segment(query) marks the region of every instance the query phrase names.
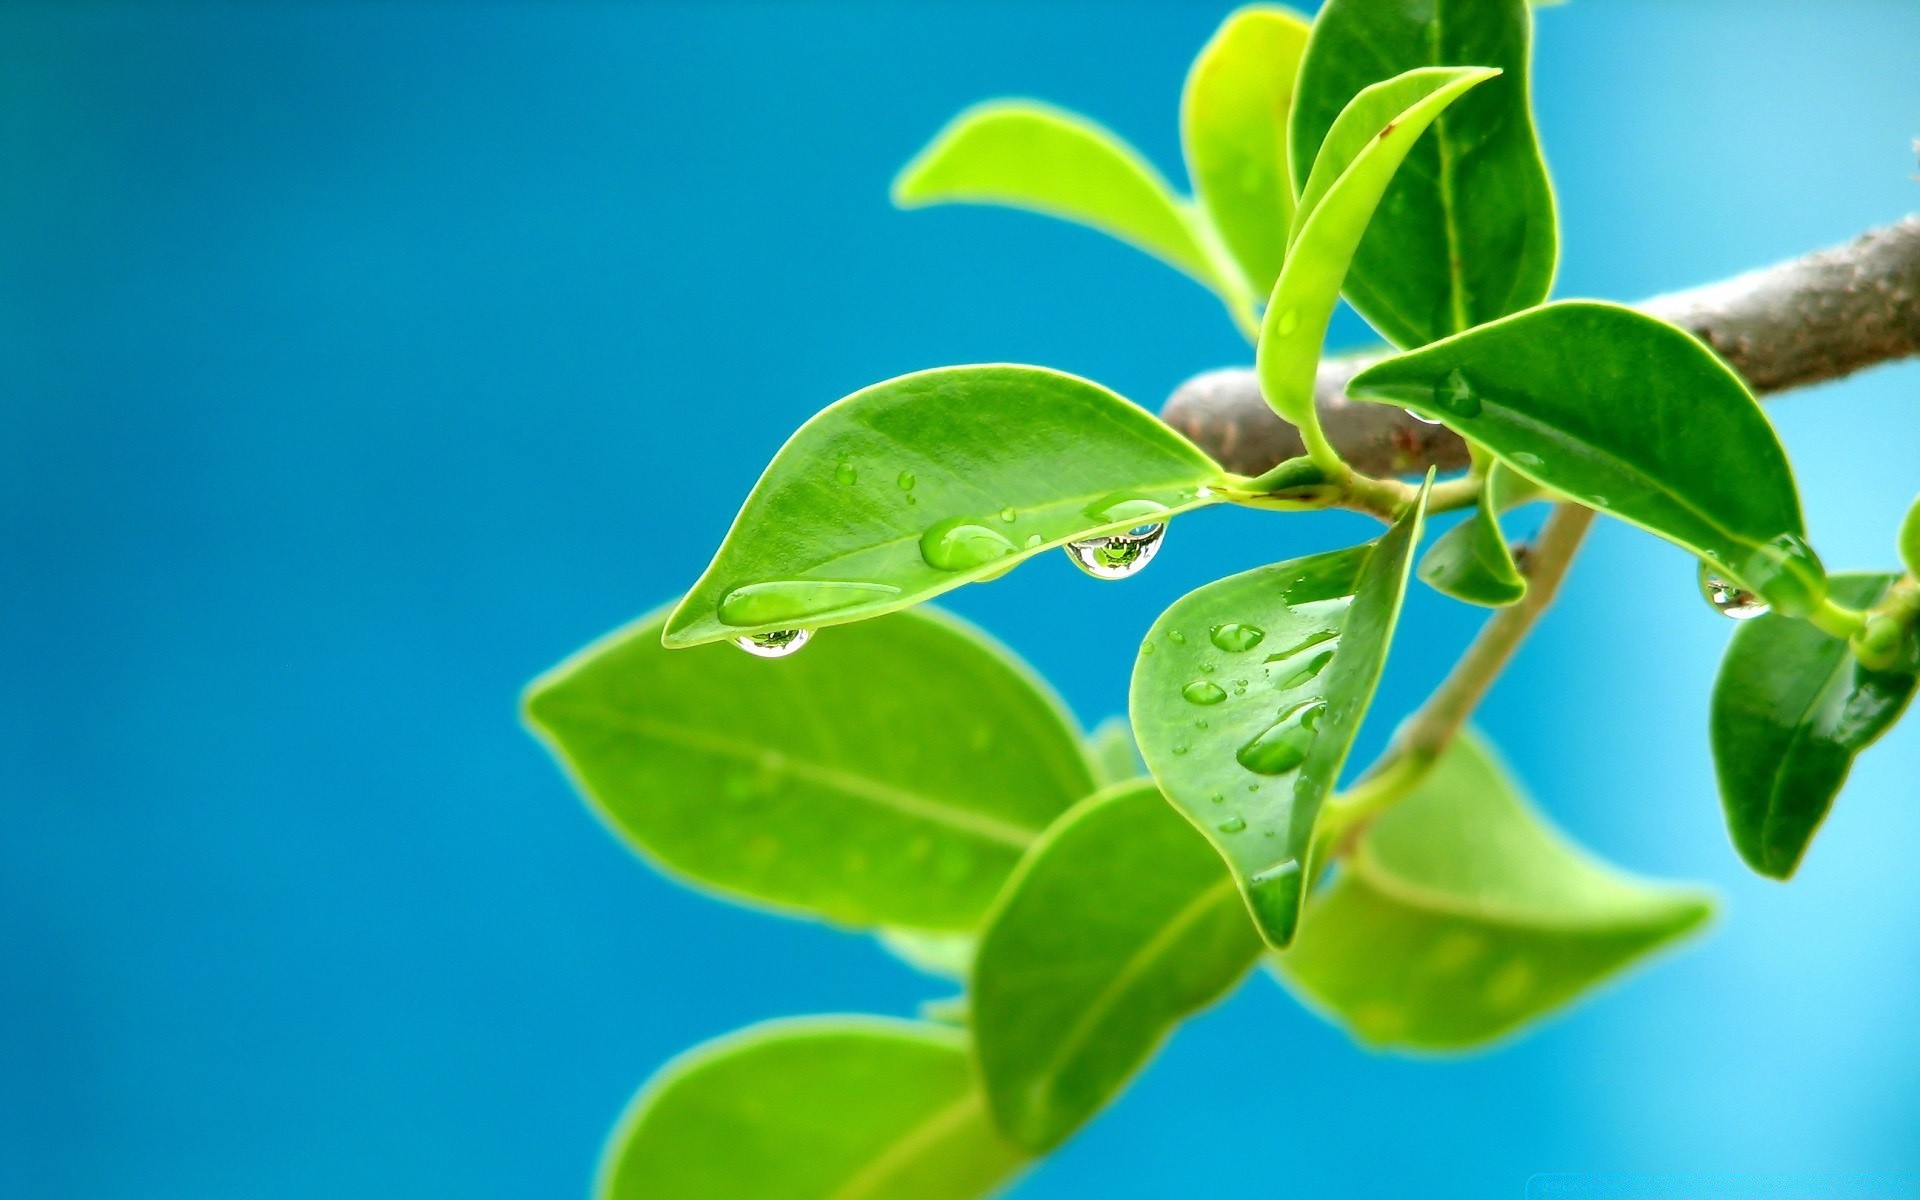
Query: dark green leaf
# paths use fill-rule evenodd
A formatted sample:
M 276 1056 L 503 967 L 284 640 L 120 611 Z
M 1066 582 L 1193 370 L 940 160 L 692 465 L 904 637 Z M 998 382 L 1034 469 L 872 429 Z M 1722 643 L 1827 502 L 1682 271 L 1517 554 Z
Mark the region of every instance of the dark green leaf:
M 1292 120 L 1294 176 L 1304 187 L 1318 151 L 1346 104 L 1367 87 L 1416 67 L 1496 67 L 1503 73 L 1450 108 L 1416 144 L 1387 192 L 1353 260 L 1345 291 L 1352 304 L 1388 339 L 1401 346 L 1420 345 L 1537 304 L 1549 294 L 1557 263 L 1557 223 L 1552 189 L 1531 120 L 1529 86 L 1531 20 L 1525 0 L 1428 0 L 1388 3 L 1377 0 L 1327 0 L 1319 12 L 1301 71 Z
M 975 924 L 1018 859 L 1055 817 L 1093 790 L 1078 731 L 1051 692 L 1008 652 L 952 617 L 920 610 L 849 627 L 787 659 L 768 662 L 721 643 L 678 652 L 662 648 L 658 613 L 592 646 L 530 686 L 526 714 L 601 815 L 638 851 L 679 876 L 727 894 L 852 925 L 895 924 L 930 930 L 966 930 Z
M 1135 780 L 1147 774 L 1127 718 L 1116 716 L 1103 721 L 1089 736 L 1089 755 L 1093 763 L 1096 780 L 1103 787 Z
M 1792 469 L 1770 423 L 1742 380 L 1704 345 L 1683 330 L 1624 307 L 1593 302 L 1565 302 L 1536 308 L 1362 370 L 1348 389 L 1353 396 L 1398 404 L 1440 421 L 1499 456 L 1507 466 L 1559 492 L 1674 541 L 1792 615 L 1809 611 L 1822 595 L 1823 573 L 1806 540 Z
M 1916 672 L 1908 666 L 1875 672 L 1859 664 L 1845 643 L 1804 622 L 1768 615 L 1744 622 L 1732 638 L 1715 687 L 1712 710 L 1712 744 L 1729 831 L 1743 859 L 1758 873 L 1783 880 L 1794 872 L 1847 777 L 1856 756 L 1886 731 L 1906 708 L 1916 688 Z M 1882 574 L 1834 575 L 1830 587 L 1837 602 L 1859 608 L 1870 606 L 1885 594 L 1894 577 Z
M 1275 947 L 1285 947 L 1295 933 L 1305 878 L 1313 877 L 1308 853 L 1321 805 L 1334 786 L 1381 674 L 1403 597 L 1413 548 L 1419 540 L 1426 493 L 1376 543 L 1252 570 L 1217 582 L 1184 596 L 1155 622 L 1135 664 L 1131 690 L 1131 716 L 1147 763 L 1168 796 L 1226 858 L 1264 937 Z
M 601 1200 L 975 1200 L 993 1193 L 1021 1168 L 1024 1157 L 997 1135 L 971 1076 L 964 1033 L 947 1027 L 875 1018 L 839 1017 L 769 1022 L 699 1047 L 670 1063 L 639 1093 L 608 1142 L 596 1191 Z
M 1420 69 L 1375 85 L 1353 97 L 1327 135 L 1300 196 L 1289 238 L 1289 250 L 1263 318 L 1256 362 L 1263 393 L 1280 415 L 1299 426 L 1311 417 L 1317 368 L 1330 320 L 1354 254 L 1390 182 L 1423 131 L 1457 98 L 1497 74 L 1489 69 Z
M 1013 1140 L 1036 1153 L 1054 1147 L 1105 1105 L 1145 1063 L 1181 1020 L 1224 995 L 1256 962 L 1262 946 L 1223 862 L 1205 840 L 1167 804 L 1151 782 L 1141 781 L 1110 790 L 1078 806 L 1053 827 L 1020 866 L 988 920 L 972 979 L 972 1023 L 985 1086 L 995 1118 Z
M 1474 513 L 1432 543 L 1418 567 L 1418 577 L 1439 592 L 1472 604 L 1494 607 L 1516 604 L 1526 593 L 1527 581 L 1517 568 L 1498 515 L 1509 499 L 1511 472 L 1496 463 L 1490 470 Z
M 1278 970 L 1308 998 L 1370 1045 L 1456 1050 L 1484 1043 L 1561 1006 L 1639 958 L 1702 924 L 1712 913 L 1711 899 L 1698 891 L 1645 882 L 1605 866 L 1569 844 L 1531 808 L 1492 757 L 1469 736 L 1458 739 L 1418 788 L 1379 818 L 1331 885 L 1314 898 L 1295 948 L 1278 958 Z
M 1182 102 L 1182 141 L 1197 198 L 1258 295 L 1269 294 L 1278 275 L 1294 210 L 1286 147 L 1290 109 L 1299 62 L 1310 30 L 1306 19 L 1285 8 L 1253 4 L 1231 14 L 1200 53 L 1189 72 Z
M 1073 540 L 1121 531 L 1217 501 L 1209 488 L 1222 474 L 1206 455 L 1156 418 L 1093 382 L 1035 367 L 995 365 L 928 370 L 877 384 L 834 403 L 800 428 L 776 456 L 753 490 L 712 563 L 670 618 L 664 640 L 674 648 L 784 629 L 838 625 L 906 607 L 956 587 L 1003 573 L 1023 559 Z

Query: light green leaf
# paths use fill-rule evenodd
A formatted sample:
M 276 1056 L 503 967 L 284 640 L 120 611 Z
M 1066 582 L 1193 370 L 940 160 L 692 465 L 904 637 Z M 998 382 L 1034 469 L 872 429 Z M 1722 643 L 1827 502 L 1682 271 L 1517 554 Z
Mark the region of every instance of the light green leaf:
M 1222 480 L 1220 469 L 1201 451 L 1149 413 L 1090 381 L 1037 367 L 992 365 L 931 369 L 868 387 L 829 406 L 794 433 L 756 484 L 711 564 L 669 619 L 664 640 L 673 648 L 787 629 L 838 625 L 907 607 L 956 587 L 1003 573 L 1027 557 L 1072 541 L 1125 530 L 1218 501 L 1209 486 Z
M 1387 339 L 1403 347 L 1426 343 L 1537 304 L 1548 296 L 1557 266 L 1558 232 L 1552 189 L 1532 122 L 1529 91 L 1531 18 L 1524 0 L 1430 0 L 1416 4 L 1355 0 L 1328 0 L 1319 12 L 1303 65 L 1292 120 L 1294 177 L 1305 187 L 1317 153 L 1346 106 L 1365 89 L 1402 72 L 1423 68 L 1492 67 L 1502 74 L 1459 101 L 1413 146 L 1353 257 L 1345 288 L 1348 299 Z
M 1114 716 L 1100 723 L 1089 736 L 1088 750 L 1098 785 L 1105 787 L 1138 779 L 1147 773 L 1126 717 Z
M 1380 363 L 1361 372 L 1348 387 L 1354 397 L 1397 404 L 1439 421 L 1489 450 L 1521 475 L 1682 545 L 1792 616 L 1810 611 L 1824 592 L 1823 572 L 1806 539 L 1793 473 L 1774 430 L 1743 381 L 1702 343 L 1677 327 L 1622 306 L 1582 301 L 1545 305 Z
M 1380 677 L 1403 598 L 1413 549 L 1419 541 L 1426 489 L 1418 501 L 1375 543 L 1256 569 L 1203 587 L 1176 602 L 1153 626 L 1136 662 L 1131 687 L 1131 715 L 1147 763 L 1166 794 L 1226 858 L 1265 939 L 1278 948 L 1289 944 L 1297 925 L 1316 819 L 1336 781 Z
M 1369 1044 L 1428 1050 L 1462 1049 L 1485 1043 L 1562 1006 L 1634 961 L 1701 925 L 1712 915 L 1712 898 L 1696 890 L 1645 882 L 1601 864 L 1570 844 L 1534 811 L 1490 754 L 1470 736 L 1457 740 L 1418 788 L 1379 818 L 1330 886 L 1314 897 L 1297 944 L 1277 960 L 1279 972 L 1310 1000 Z
M 971 932 L 936 931 L 890 927 L 877 930 L 876 938 L 885 949 L 903 962 L 928 975 L 958 982 L 967 978 L 977 946 L 977 937 Z
M 1732 638 L 1715 687 L 1712 708 L 1712 745 L 1729 832 L 1744 861 L 1762 875 L 1784 880 L 1794 873 L 1851 769 L 1854 760 L 1901 716 L 1914 694 L 1920 664 L 1907 662 L 1885 671 L 1869 670 L 1857 661 L 1846 643 L 1806 623 L 1770 615 L 1744 622 Z M 1885 574 L 1841 574 L 1830 579 L 1833 599 L 1851 607 L 1868 608 L 1884 596 L 1895 577 Z
M 954 618 L 923 609 L 839 630 L 791 658 L 768 662 L 721 643 L 678 652 L 661 647 L 659 613 L 593 645 L 530 686 L 526 716 L 603 818 L 639 852 L 675 875 L 732 896 L 855 926 L 890 924 L 928 930 L 970 930 L 1023 853 L 1054 818 L 1093 789 L 1077 728 L 1050 690 L 1010 653 Z
M 1294 208 L 1287 152 L 1289 117 L 1297 72 L 1309 33 L 1308 21 L 1287 8 L 1252 4 L 1230 14 L 1190 68 L 1182 100 L 1183 144 L 1197 199 L 1258 294 L 1269 294 L 1279 273 Z
M 1024 1164 L 1024 1157 L 994 1132 L 982 1097 L 972 1079 L 963 1032 L 942 1026 L 865 1017 L 824 1017 L 764 1023 L 697 1048 L 668 1064 L 635 1098 L 607 1143 L 595 1193 L 602 1200 L 975 1200 L 999 1190 Z
M 1472 604 L 1494 607 L 1512 605 L 1524 597 L 1528 584 L 1516 564 L 1498 515 L 1511 500 L 1509 482 L 1516 477 L 1496 462 L 1490 469 L 1474 514 L 1445 533 L 1431 545 L 1418 566 L 1418 577 L 1439 592 Z
M 1352 99 L 1328 133 L 1301 192 L 1289 238 L 1288 254 L 1263 318 L 1255 365 L 1265 397 L 1280 415 L 1297 426 L 1311 420 L 1317 368 L 1329 323 L 1353 256 L 1386 189 L 1421 134 L 1451 104 L 1469 90 L 1495 76 L 1497 71 L 1474 68 L 1429 68 L 1410 72 L 1366 89 Z
M 988 920 L 970 986 L 976 1051 L 990 1105 L 999 1125 L 1015 1142 L 1037 1153 L 1054 1147 L 1104 1106 L 1146 1062 L 1182 1019 L 1222 997 L 1257 961 L 1262 945 L 1220 857 L 1146 780 L 1120 786 L 1082 803 L 1058 822 L 1018 869 Z
M 1900 555 L 1908 573 L 1920 580 L 1920 497 L 1917 497 L 1902 524 L 1898 542 Z
M 1193 210 L 1138 152 L 1113 133 L 1086 118 L 1033 101 L 1001 100 L 979 104 L 959 114 L 901 171 L 893 186 L 893 201 L 904 209 L 954 202 L 1001 205 L 1031 210 L 1091 226 L 1151 253 L 1224 295 L 1246 293 L 1245 285 L 1223 272 L 1205 247 Z

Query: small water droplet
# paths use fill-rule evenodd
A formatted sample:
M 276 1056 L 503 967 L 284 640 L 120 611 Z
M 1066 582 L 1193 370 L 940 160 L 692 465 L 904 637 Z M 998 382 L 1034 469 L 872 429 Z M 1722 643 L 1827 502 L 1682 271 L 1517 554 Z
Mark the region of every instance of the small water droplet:
M 1006 523 L 1011 523 L 1015 521 L 1017 516 L 1016 510 L 1010 507 L 1002 508 L 999 515 L 1001 520 Z
M 1246 827 L 1246 821 L 1241 817 L 1236 815 L 1228 818 L 1217 825 L 1218 831 L 1231 834 L 1243 831 Z
M 1210 802 L 1217 804 L 1224 803 L 1226 798 L 1222 792 L 1213 792 L 1209 798 Z
M 1168 640 L 1174 644 L 1179 645 L 1184 645 L 1187 639 L 1184 633 L 1180 630 L 1176 629 L 1168 630 L 1167 636 Z
M 1142 645 L 1140 653 L 1143 655 L 1150 655 L 1156 652 L 1156 647 L 1153 642 L 1149 641 Z
M 1462 418 L 1473 418 L 1481 412 L 1482 404 L 1474 386 L 1462 370 L 1456 368 L 1434 387 L 1433 404 L 1444 411 Z
M 1187 754 L 1190 748 L 1186 743 L 1175 743 L 1172 748 L 1172 753 L 1177 756 Z
M 890 585 L 826 580 L 785 580 L 750 584 L 732 590 L 721 600 L 717 615 L 723 623 L 737 627 L 754 626 L 801 620 L 884 600 L 899 594 L 899 588 Z
M 1068 543 L 1064 548 L 1070 559 L 1085 573 L 1099 579 L 1114 580 L 1128 578 L 1146 566 L 1158 552 L 1163 540 L 1166 527 L 1164 522 L 1141 527 L 1124 533 L 1090 538 Z
M 1298 330 L 1300 323 L 1299 311 L 1295 308 L 1288 308 L 1281 313 L 1276 322 L 1276 333 L 1282 337 L 1289 337 Z
M 1704 598 L 1720 614 L 1734 620 L 1746 620 L 1765 615 L 1772 609 L 1759 595 L 1724 579 L 1716 574 L 1703 562 L 1699 569 L 1699 587 Z
M 1265 631 L 1255 625 L 1240 623 L 1227 623 L 1211 628 L 1210 639 L 1215 647 L 1225 652 L 1236 653 L 1249 651 L 1261 643 L 1265 636 Z
M 1016 552 L 1013 543 L 1001 532 L 972 518 L 950 518 L 928 528 L 920 539 L 920 551 L 925 562 L 938 569 L 950 571 L 966 571 L 998 560 Z
M 1439 426 L 1443 423 L 1438 419 L 1426 416 L 1417 411 L 1410 409 L 1404 409 L 1408 416 L 1421 423 L 1435 426 Z
M 1206 719 L 1202 718 L 1194 720 L 1194 725 L 1195 729 L 1204 730 L 1211 728 L 1209 723 Z
M 1539 455 L 1524 451 L 1515 451 L 1510 456 L 1515 465 L 1527 469 L 1536 469 L 1543 465 L 1543 460 Z
M 841 461 L 836 468 L 835 475 L 838 482 L 843 485 L 851 485 L 857 482 L 858 472 L 850 461 Z
M 1208 674 L 1214 673 L 1217 668 L 1212 662 L 1202 662 L 1199 666 L 1199 670 L 1203 673 Z
M 1339 631 L 1329 629 L 1319 631 L 1308 636 L 1288 648 L 1269 655 L 1264 661 L 1269 664 L 1280 662 L 1339 637 Z
M 1219 685 L 1209 680 L 1196 680 L 1186 685 L 1182 690 L 1183 697 L 1191 703 L 1204 706 L 1216 705 L 1225 701 L 1228 694 Z
M 1043 543 L 1044 539 L 1039 533 L 1029 534 L 1024 543 L 1024 548 L 1029 549 L 1033 549 L 1038 547 Z
M 911 491 L 916 485 L 916 477 L 911 471 L 903 470 L 898 473 L 896 481 L 899 488 L 904 491 Z
M 1313 700 L 1296 705 L 1286 710 L 1268 728 L 1237 750 L 1236 760 L 1247 769 L 1261 775 L 1279 775 L 1295 769 L 1305 760 L 1315 738 L 1318 721 L 1326 706 L 1324 700 Z
M 788 629 L 744 636 L 734 639 L 734 645 L 754 656 L 765 658 L 782 658 L 798 652 L 811 638 L 813 631 L 808 629 Z

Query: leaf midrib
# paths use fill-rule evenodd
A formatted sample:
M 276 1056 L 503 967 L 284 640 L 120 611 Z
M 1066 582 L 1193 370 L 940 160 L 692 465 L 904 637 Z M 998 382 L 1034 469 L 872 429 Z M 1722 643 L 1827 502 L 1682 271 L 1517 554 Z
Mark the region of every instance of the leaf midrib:
M 963 1126 L 969 1120 L 984 1113 L 981 1095 L 977 1090 L 970 1090 L 958 1100 L 934 1112 L 930 1117 L 909 1129 L 832 1193 L 826 1200 L 861 1200 L 872 1195 L 923 1151 Z
M 1378 856 L 1365 846 L 1352 858 L 1350 868 L 1358 880 L 1396 902 L 1441 915 L 1464 918 L 1512 930 L 1596 935 L 1661 929 L 1679 922 L 1684 901 L 1693 897 L 1678 892 L 1668 895 L 1645 893 L 1635 899 L 1640 911 L 1627 918 L 1602 921 L 1573 914 L 1550 915 L 1536 910 L 1532 911 L 1504 902 L 1493 902 L 1449 893 L 1401 878 L 1379 861 Z

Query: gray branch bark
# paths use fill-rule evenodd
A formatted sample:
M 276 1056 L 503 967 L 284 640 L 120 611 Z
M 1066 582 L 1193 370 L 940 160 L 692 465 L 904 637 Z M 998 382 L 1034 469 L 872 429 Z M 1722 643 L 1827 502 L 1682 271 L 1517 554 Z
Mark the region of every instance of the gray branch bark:
M 1920 214 L 1836 247 L 1710 285 L 1649 300 L 1637 307 L 1696 333 L 1764 395 L 1839 378 L 1874 365 L 1920 354 Z M 1345 396 L 1346 383 L 1373 358 L 1363 356 L 1325 359 L 1319 372 L 1317 408 L 1330 441 L 1359 471 L 1378 476 L 1463 468 L 1469 460 L 1464 442 L 1445 428 L 1423 423 L 1397 407 L 1356 401 Z M 1304 452 L 1298 432 L 1266 406 L 1251 368 L 1233 368 L 1202 373 L 1180 386 L 1163 407 L 1162 416 L 1232 472 L 1253 476 Z

